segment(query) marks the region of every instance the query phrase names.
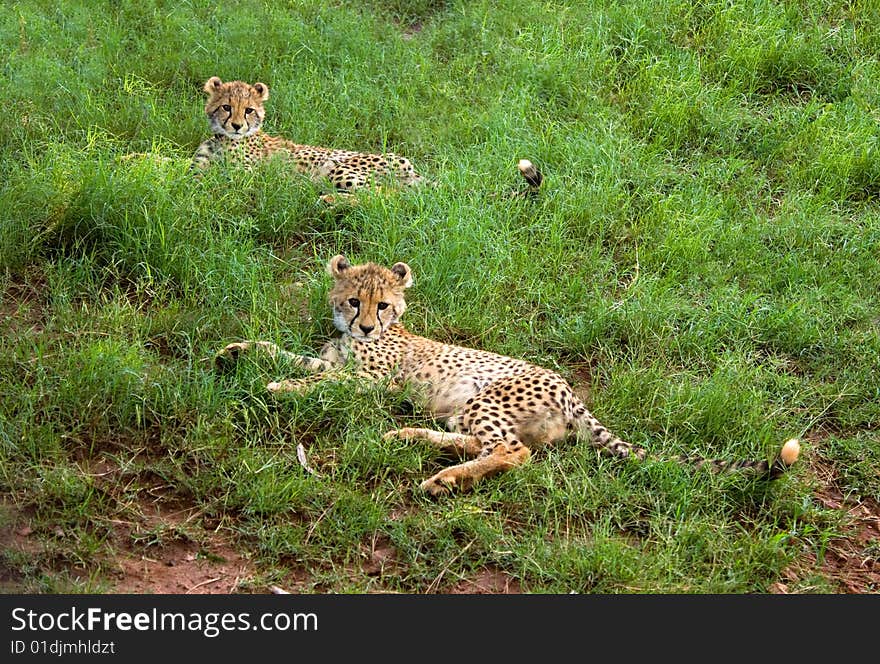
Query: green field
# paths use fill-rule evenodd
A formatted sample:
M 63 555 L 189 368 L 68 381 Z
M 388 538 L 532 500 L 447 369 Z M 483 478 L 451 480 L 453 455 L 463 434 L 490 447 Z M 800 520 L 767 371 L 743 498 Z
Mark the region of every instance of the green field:
M 0 589 L 6 592 L 264 592 L 273 584 L 295 592 L 765 593 L 877 592 L 880 576 L 876 525 L 880 502 L 880 5 L 873 0 L 734 1 L 364 0 L 250 2 L 23 0 L 0 12 L 0 84 L 9 112 L 0 127 Z M 301 353 L 315 352 L 332 333 L 325 263 L 338 252 L 355 261 L 408 262 L 416 277 L 404 322 L 418 334 L 528 359 L 561 372 L 611 431 L 661 457 L 770 458 L 788 437 L 803 440 L 802 458 L 787 476 L 772 483 L 694 470 L 671 461 L 623 462 L 574 444 L 541 451 L 524 467 L 481 483 L 474 491 L 435 501 L 420 494 L 418 483 L 451 462 L 427 444 L 382 440 L 389 428 L 435 425 L 402 395 L 327 383 L 308 396 L 273 397 L 264 386 L 294 370 L 256 356 L 226 375 L 214 371 L 213 354 L 229 342 L 259 337 Z M 250 172 L 216 167 L 196 181 L 187 169 L 196 146 L 209 135 L 202 85 L 212 75 L 269 85 L 265 131 L 303 143 L 406 155 L 437 187 L 363 196 L 353 207 L 318 203 L 324 188 L 271 163 Z M 520 185 L 515 163 L 524 156 L 541 166 L 547 181 L 535 201 L 496 195 Z M 318 475 L 307 474 L 296 457 L 300 443 Z

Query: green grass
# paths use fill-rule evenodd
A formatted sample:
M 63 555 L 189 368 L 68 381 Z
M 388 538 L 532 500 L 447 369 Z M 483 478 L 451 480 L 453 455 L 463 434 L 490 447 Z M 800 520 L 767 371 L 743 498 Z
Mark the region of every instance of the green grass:
M 96 3 L 18 1 L 0 16 L 1 87 L 11 113 L 0 127 L 0 493 L 15 522 L 32 523 L 35 550 L 3 549 L 0 571 L 20 589 L 50 592 L 112 590 L 112 557 L 222 530 L 254 561 L 253 589 L 298 578 L 305 592 L 448 592 L 487 569 L 508 576 L 527 592 L 767 592 L 792 564 L 801 574 L 790 590 L 832 592 L 840 588 L 819 566 L 827 541 L 847 533 L 848 520 L 813 497 L 830 475 L 843 496 L 880 501 L 880 10 L 874 2 L 565 2 L 424 0 L 254 3 L 235 11 L 205 0 Z M 213 372 L 212 354 L 231 340 L 262 337 L 301 352 L 318 349 L 331 332 L 324 263 L 337 252 L 354 260 L 405 261 L 415 270 L 406 321 L 416 333 L 530 359 L 570 378 L 595 414 L 616 433 L 663 456 L 767 457 L 789 436 L 804 438 L 803 462 L 772 486 L 693 472 L 669 463 L 621 464 L 574 445 L 541 452 L 523 469 L 484 482 L 472 493 L 436 502 L 419 495 L 418 483 L 448 462 L 427 446 L 382 440 L 381 433 L 404 423 L 430 423 L 399 395 L 327 384 L 308 397 L 271 398 L 263 386 L 288 371 L 283 363 L 247 362 L 228 376 Z M 187 171 L 190 156 L 207 134 L 201 86 L 212 75 L 270 85 L 266 130 L 305 143 L 405 154 L 440 187 L 367 198 L 349 210 L 316 205 L 321 187 L 269 165 L 250 173 L 215 169 L 196 182 Z M 135 523 L 158 485 L 163 503 L 196 509 L 185 529 L 172 524 L 136 535 L 119 529 L 120 520 Z M 525 155 L 542 166 L 547 186 L 536 202 L 492 197 L 517 184 L 516 160 Z M 365 552 L 378 540 L 393 549 L 393 563 L 377 574 L 364 571 Z M 305 474 L 295 455 L 301 441 L 320 477 Z

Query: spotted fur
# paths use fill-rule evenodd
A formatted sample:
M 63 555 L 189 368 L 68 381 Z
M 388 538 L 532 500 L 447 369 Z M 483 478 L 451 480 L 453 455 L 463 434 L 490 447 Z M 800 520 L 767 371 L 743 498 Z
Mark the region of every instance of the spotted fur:
M 261 130 L 265 115 L 264 103 L 269 97 L 269 87 L 260 81 L 252 85 L 242 81 L 224 82 L 216 76 L 205 82 L 204 91 L 209 95 L 205 108 L 213 135 L 199 146 L 193 158 L 192 167 L 197 173 L 218 161 L 250 167 L 270 157 L 279 156 L 289 161 L 297 172 L 315 181 L 329 181 L 338 193 L 347 194 L 357 189 L 387 182 L 403 186 L 411 186 L 426 182 L 425 178 L 417 173 L 409 159 L 393 153 L 376 154 L 298 144 L 284 138 L 265 134 Z M 518 167 L 529 188 L 523 193 L 535 193 L 541 185 L 544 176 L 527 160 L 520 160 Z
M 645 459 L 648 452 L 615 436 L 591 414 L 566 381 L 554 371 L 520 360 L 486 351 L 452 345 L 412 334 L 399 321 L 406 308 L 404 291 L 413 284 L 410 266 L 399 261 L 389 269 L 373 263 L 352 266 L 343 256 L 335 256 L 327 266 L 335 282 L 329 296 L 334 324 L 342 335 L 324 346 L 319 359 L 286 352 L 268 342 L 241 342 L 228 345 L 217 356 L 222 365 L 250 348 L 261 349 L 274 356 L 282 355 L 315 375 L 269 383 L 271 392 L 306 392 L 320 380 L 331 379 L 353 365 L 361 378 L 374 381 L 387 380 L 394 387 L 407 387 L 432 415 L 446 424 L 447 432 L 418 428 L 404 428 L 387 433 L 385 438 L 422 439 L 470 459 L 444 469 L 422 483 L 421 487 L 433 496 L 458 488 L 465 489 L 484 478 L 523 464 L 537 447 L 570 439 L 584 441 L 612 456 Z M 773 478 L 779 476 L 798 458 L 799 444 L 794 439 L 785 444 L 776 462 L 750 461 L 686 460 L 721 471 L 746 470 Z

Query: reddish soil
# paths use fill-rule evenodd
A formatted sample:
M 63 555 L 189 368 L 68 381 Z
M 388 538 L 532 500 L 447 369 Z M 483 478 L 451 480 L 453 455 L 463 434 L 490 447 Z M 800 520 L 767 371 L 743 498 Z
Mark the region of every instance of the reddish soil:
M 134 544 L 130 544 L 118 552 L 111 569 L 111 574 L 115 579 L 112 593 L 135 593 L 224 594 L 244 591 L 242 585 L 252 577 L 252 567 L 249 561 L 234 549 L 232 545 L 221 536 L 215 535 L 200 537 L 198 542 L 186 538 L 172 541 L 155 547 L 144 547 Z M 129 544 L 140 527 L 150 529 L 181 523 L 187 516 L 186 511 L 172 511 L 154 507 L 151 512 L 145 512 L 144 522 L 134 526 L 127 539 Z
M 846 536 L 830 539 L 826 544 L 817 569 L 817 554 L 811 550 L 805 550 L 797 561 L 783 572 L 784 580 L 771 585 L 771 592 L 781 594 L 790 593 L 790 587 L 802 581 L 806 576 L 817 573 L 836 584 L 838 593 L 868 594 L 880 591 L 880 511 L 878 502 L 869 498 L 846 496 L 839 489 L 836 480 L 836 474 L 832 466 L 820 460 L 814 460 L 810 465 L 820 484 L 814 495 L 828 509 L 845 511 Z
M 253 574 L 253 566 L 233 545 L 230 537 L 219 531 L 207 531 L 200 525 L 199 512 L 168 495 L 169 487 L 160 484 L 155 486 L 147 485 L 137 492 L 135 500 L 119 497 L 120 513 L 113 521 L 112 545 L 115 551 L 111 559 L 103 561 L 109 572 L 109 579 L 114 593 L 142 593 L 221 594 L 244 591 Z M 83 462 L 96 486 L 112 495 L 118 491 L 118 484 L 123 481 L 120 468 L 105 457 Z
M 397 565 L 397 560 L 396 551 L 388 539 L 383 537 L 377 537 L 372 543 L 369 549 L 364 552 L 365 556 L 365 560 L 362 566 L 363 572 L 369 576 L 381 576 L 393 570 Z
M 476 572 L 473 578 L 460 580 L 450 586 L 442 584 L 443 574 L 438 576 L 431 588 L 446 594 L 518 594 L 522 592 L 520 582 L 502 570 L 491 567 L 486 567 Z M 369 576 L 375 576 L 380 577 L 393 571 L 399 565 L 395 548 L 386 537 L 377 537 L 363 553 L 365 559 L 361 567 L 362 571 Z
M 162 528 L 180 519 L 182 513 L 155 509 L 142 523 L 119 523 L 116 530 L 115 553 L 100 560 L 105 570 L 103 582 L 112 593 L 199 594 L 220 594 L 246 591 L 254 569 L 250 562 L 220 536 L 212 535 L 196 541 L 183 537 L 151 547 L 136 543 L 139 532 L 163 522 Z M 60 565 L 61 570 L 54 570 L 52 549 L 59 546 L 51 540 L 63 540 L 65 533 L 58 527 L 51 532 L 37 532 L 28 524 L 32 521 L 23 513 L 8 505 L 3 505 L 3 524 L 0 528 L 0 548 L 12 554 L 21 554 L 45 564 L 48 572 L 65 570 L 73 580 L 86 581 L 89 577 L 88 570 Z M 0 592 L 21 592 L 22 578 L 12 567 L 0 563 Z
M 110 593 L 213 593 L 270 592 L 270 588 L 258 579 L 256 566 L 222 529 L 205 529 L 199 512 L 175 499 L 164 485 L 148 486 L 120 498 L 120 512 L 111 522 L 110 545 L 92 561 L 101 566 L 102 582 Z M 828 540 L 820 554 L 802 539 L 804 549 L 770 589 L 772 593 L 811 592 L 810 578 L 824 578 L 838 593 L 874 593 L 880 591 L 880 503 L 870 498 L 845 495 L 839 487 L 834 467 L 816 456 L 809 461 L 809 471 L 816 481 L 815 499 L 828 509 L 841 511 L 842 536 Z M 54 573 L 84 582 L 90 578 L 90 570 L 77 568 L 57 552 L 65 550 L 64 538 L 72 536 L 51 525 L 37 525 L 33 514 L 6 502 L 0 502 L 0 546 L 8 555 L 0 561 L 0 592 L 32 592 L 18 570 L 18 560 L 24 559 L 28 566 L 36 565 L 50 576 Z M 455 594 L 502 594 L 523 592 L 520 581 L 499 568 L 486 566 L 464 579 L 441 570 L 425 591 Z M 379 535 L 362 546 L 359 566 L 351 570 L 353 578 L 364 575 L 376 579 L 380 593 L 384 578 L 398 574 L 401 564 L 398 553 L 389 538 Z M 97 486 L 111 493 L 120 486 L 119 468 L 104 458 L 85 463 Z M 285 591 L 296 593 L 323 592 L 304 571 L 293 571 L 277 584 Z M 407 513 L 403 508 L 391 516 L 398 519 Z
M 223 594 L 241 592 L 241 583 L 249 577 L 249 563 L 232 549 L 224 545 L 213 545 L 209 551 L 193 543 L 176 543 L 165 547 L 153 558 L 146 556 L 124 555 L 117 559 L 119 580 L 114 584 L 113 593 L 148 593 L 159 594 L 172 593 Z
M 520 594 L 522 590 L 519 581 L 502 570 L 488 567 L 477 572 L 473 578 L 460 581 L 449 590 L 449 594 Z

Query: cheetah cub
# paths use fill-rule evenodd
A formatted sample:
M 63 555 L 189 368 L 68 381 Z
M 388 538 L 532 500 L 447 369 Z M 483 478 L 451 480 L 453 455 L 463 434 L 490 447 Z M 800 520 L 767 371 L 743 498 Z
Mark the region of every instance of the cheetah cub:
M 298 144 L 287 139 L 266 134 L 261 131 L 265 113 L 264 103 L 269 97 L 269 89 L 266 84 L 258 82 L 252 85 L 242 81 L 223 82 L 219 77 L 213 76 L 204 84 L 204 91 L 209 95 L 205 109 L 214 136 L 200 144 L 193 158 L 192 167 L 196 172 L 208 168 L 212 162 L 221 160 L 248 168 L 263 160 L 278 155 L 290 161 L 296 171 L 315 181 L 329 181 L 338 193 L 344 197 L 357 189 L 386 182 L 396 183 L 401 186 L 411 186 L 427 182 L 424 177 L 416 173 L 409 159 L 392 153 L 374 154 Z M 543 177 L 530 161 L 522 159 L 517 166 L 529 188 L 520 195 L 533 194 L 540 187 Z M 327 202 L 335 202 L 336 196 L 328 195 L 323 198 Z
M 266 341 L 248 341 L 229 344 L 217 354 L 217 364 L 224 368 L 246 350 L 259 350 L 273 357 L 283 357 L 314 375 L 268 383 L 269 391 L 307 393 L 318 381 L 343 376 L 352 367 L 358 377 L 371 381 L 388 380 L 393 387 L 407 387 L 432 415 L 446 424 L 447 432 L 421 428 L 403 428 L 388 432 L 384 438 L 420 439 L 469 459 L 440 471 L 420 484 L 422 489 L 435 496 L 457 489 L 467 489 L 483 478 L 511 469 L 525 462 L 536 448 L 570 438 L 585 442 L 613 456 L 644 459 L 648 452 L 613 435 L 587 409 L 564 379 L 554 371 L 520 360 L 484 351 L 444 343 L 410 333 L 399 321 L 406 308 L 404 292 L 413 282 L 410 266 L 398 261 L 390 269 L 373 263 L 352 265 L 340 254 L 331 260 L 326 268 L 334 281 L 329 297 L 334 323 L 342 336 L 326 344 L 317 358 L 296 355 Z M 776 462 L 752 461 L 685 460 L 720 471 L 747 470 L 772 479 L 780 475 L 796 461 L 801 447 L 794 438 L 783 446 Z

